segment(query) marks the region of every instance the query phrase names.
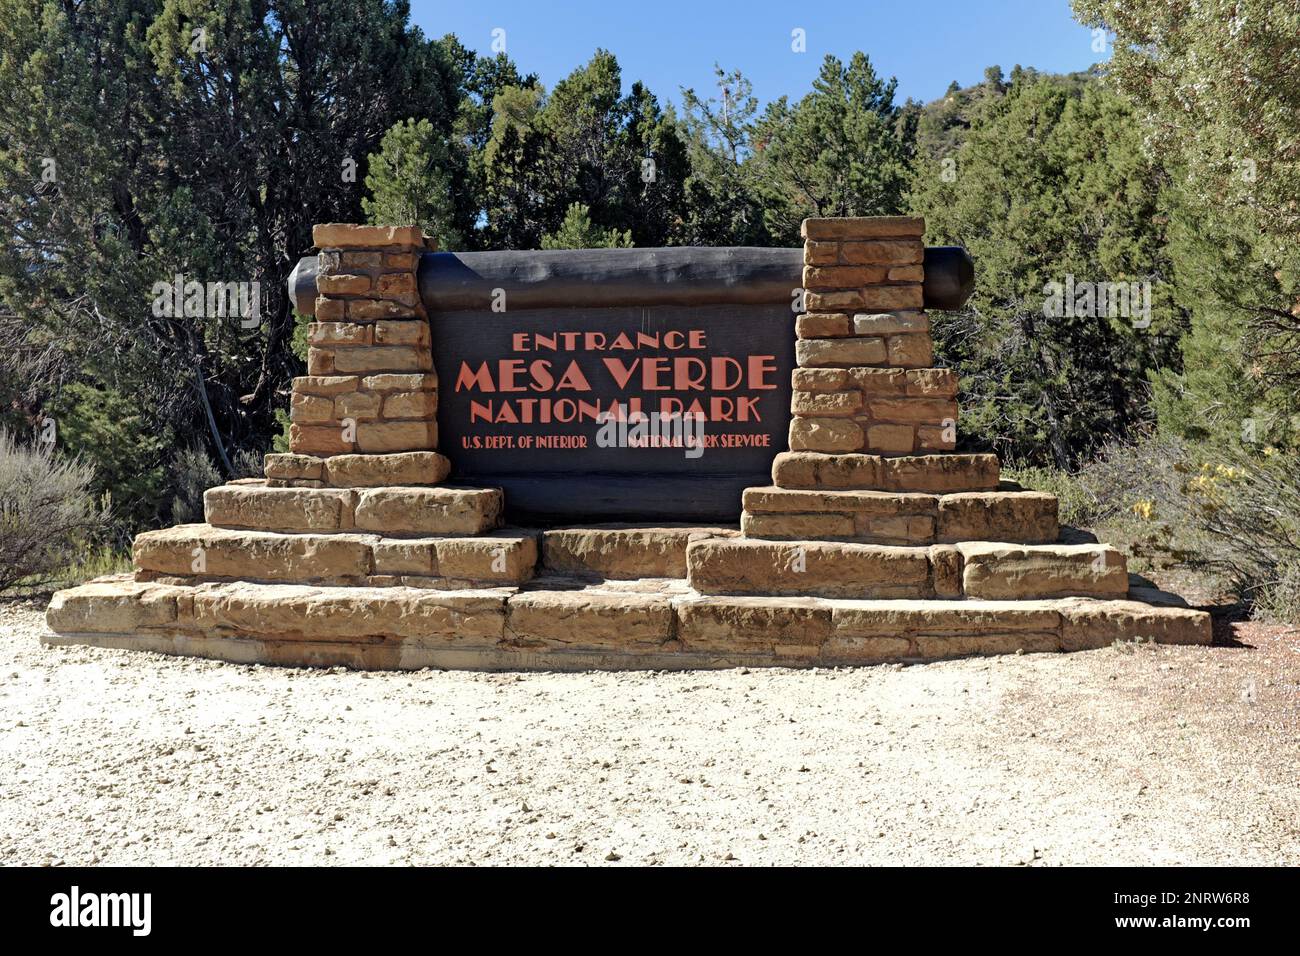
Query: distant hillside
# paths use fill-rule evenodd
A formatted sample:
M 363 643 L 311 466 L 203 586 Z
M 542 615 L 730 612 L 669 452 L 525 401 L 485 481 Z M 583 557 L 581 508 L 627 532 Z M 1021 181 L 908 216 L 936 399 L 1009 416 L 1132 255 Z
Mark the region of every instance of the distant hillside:
M 962 144 L 976 114 L 988 101 L 1004 96 L 1012 83 L 1029 81 L 1048 75 L 1053 75 L 1064 81 L 1081 87 L 1097 79 L 1096 73 L 1083 71 L 1066 74 L 1045 74 L 1038 70 L 1017 65 L 1012 69 L 1009 80 L 1003 75 L 1000 65 L 986 68 L 984 82 L 962 88 L 954 80 L 943 97 L 921 107 L 917 125 L 916 149 L 919 155 L 934 160 L 950 155 Z

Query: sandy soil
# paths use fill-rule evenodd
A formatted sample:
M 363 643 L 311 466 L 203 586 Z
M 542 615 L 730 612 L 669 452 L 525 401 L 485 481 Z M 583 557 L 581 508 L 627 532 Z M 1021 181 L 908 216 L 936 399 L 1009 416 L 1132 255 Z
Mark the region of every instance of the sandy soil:
M 1300 864 L 1300 636 L 1280 628 L 1237 626 L 1238 647 L 1108 649 L 1072 655 L 1035 655 L 850 670 L 597 674 L 355 673 L 248 667 L 117 651 L 42 648 L 39 609 L 0 604 L 0 864 L 778 864 Z

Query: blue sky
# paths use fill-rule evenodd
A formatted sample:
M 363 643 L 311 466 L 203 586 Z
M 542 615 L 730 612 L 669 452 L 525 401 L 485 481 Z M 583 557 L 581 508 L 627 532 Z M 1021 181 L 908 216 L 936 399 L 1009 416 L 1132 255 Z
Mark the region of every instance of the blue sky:
M 578 0 L 411 0 L 413 20 L 431 37 L 453 32 L 469 47 L 489 53 L 495 27 L 505 30 L 506 50 L 524 72 L 536 72 L 548 89 L 601 46 L 614 53 L 623 69 L 624 87 L 640 78 L 664 101 L 680 102 L 679 86 L 693 86 L 703 95 L 714 95 L 713 64 L 740 69 L 750 78 L 761 104 L 786 93 L 794 99 L 806 93 L 826 52 L 845 59 L 858 48 L 869 54 L 879 73 L 899 79 L 898 103 L 910 96 L 925 101 L 940 97 L 952 79 L 966 86 L 981 80 L 985 66 L 999 63 L 1007 73 L 1015 63 L 1057 73 L 1083 69 L 1106 56 L 1092 52 L 1090 31 L 1073 20 L 1067 0 L 850 0 L 835 4 L 765 0 L 731 3 L 672 0 Z M 805 30 L 807 53 L 791 52 L 791 30 Z

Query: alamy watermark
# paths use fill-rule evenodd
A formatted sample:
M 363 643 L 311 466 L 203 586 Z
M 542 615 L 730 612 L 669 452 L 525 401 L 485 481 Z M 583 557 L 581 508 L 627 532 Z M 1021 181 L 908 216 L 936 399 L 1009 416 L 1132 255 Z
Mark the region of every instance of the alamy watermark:
M 67 893 L 56 893 L 51 898 L 50 925 L 56 927 L 130 927 L 134 936 L 148 936 L 151 931 L 151 893 L 84 893 L 74 884 Z
M 1043 314 L 1048 317 L 1130 319 L 1135 328 L 1144 329 L 1151 325 L 1152 287 L 1150 280 L 1127 282 L 1093 281 L 1076 281 L 1074 274 L 1066 274 L 1064 282 L 1051 281 L 1044 285 Z
M 260 325 L 262 312 L 260 282 L 201 282 L 194 280 L 186 281 L 184 275 L 177 273 L 171 281 L 161 280 L 152 285 L 152 312 L 155 317 L 220 318 L 238 318 L 241 328 L 250 329 Z
M 596 418 L 600 425 L 595 439 L 599 448 L 682 448 L 686 459 L 699 459 L 704 451 L 704 416 L 688 412 L 646 413 L 634 411 L 622 416 L 603 410 Z

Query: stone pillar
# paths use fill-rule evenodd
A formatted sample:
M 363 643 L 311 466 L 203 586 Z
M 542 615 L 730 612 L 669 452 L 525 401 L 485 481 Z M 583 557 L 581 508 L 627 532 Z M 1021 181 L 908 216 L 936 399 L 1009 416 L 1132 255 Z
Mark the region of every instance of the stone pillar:
M 952 450 L 955 446 L 957 378 L 948 370 L 932 368 L 932 345 L 927 314 L 923 310 L 924 220 L 910 217 L 811 218 L 803 221 L 805 313 L 798 317 L 790 445 L 791 452 L 900 456 Z
M 417 275 L 421 254 L 432 245 L 415 226 L 367 226 L 347 224 L 315 225 L 312 238 L 319 251 L 315 321 L 309 327 L 308 375 L 294 379 L 290 412 L 290 455 L 267 455 L 266 476 L 272 485 L 355 487 L 381 485 L 434 484 L 443 480 L 450 469 L 447 460 L 437 453 L 437 379 L 433 370 L 428 318 L 418 292 Z

